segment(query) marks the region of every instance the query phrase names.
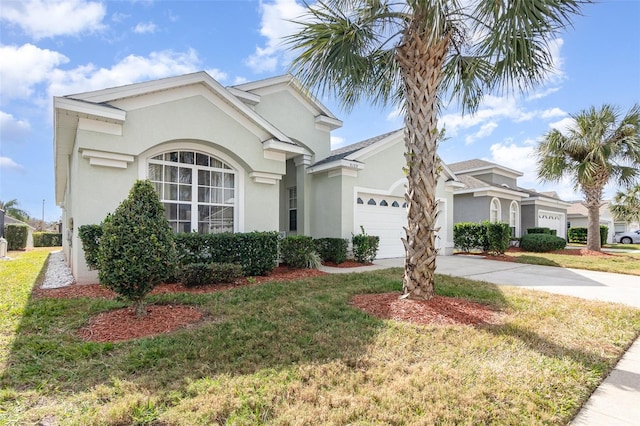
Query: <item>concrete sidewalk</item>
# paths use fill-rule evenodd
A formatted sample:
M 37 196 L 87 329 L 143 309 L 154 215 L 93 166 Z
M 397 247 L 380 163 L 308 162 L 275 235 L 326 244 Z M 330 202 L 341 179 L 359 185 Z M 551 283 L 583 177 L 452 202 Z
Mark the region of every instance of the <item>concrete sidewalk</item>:
M 640 276 L 635 276 L 546 266 L 519 264 L 515 263 L 489 260 L 476 256 L 457 256 L 439 256 L 437 262 L 437 273 L 489 282 L 499 285 L 509 285 L 594 300 L 619 303 L 632 306 L 640 309 Z M 621 359 L 610 374 L 596 390 L 570 424 L 578 426 L 640 426 L 640 339 L 637 339 Z M 369 271 L 393 267 L 404 267 L 404 258 L 377 260 L 374 265 L 356 268 L 321 268 L 330 273 L 343 273 Z

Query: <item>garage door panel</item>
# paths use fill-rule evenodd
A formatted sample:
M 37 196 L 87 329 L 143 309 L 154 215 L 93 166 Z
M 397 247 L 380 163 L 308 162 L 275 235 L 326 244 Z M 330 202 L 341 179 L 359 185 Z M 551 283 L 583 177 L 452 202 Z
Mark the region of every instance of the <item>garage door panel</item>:
M 380 239 L 378 254 L 377 258 L 382 258 L 405 257 L 405 250 L 402 240 L 406 235 L 404 228 L 407 224 L 407 209 L 402 207 L 405 199 L 398 197 L 394 197 L 366 194 L 359 194 L 359 198 L 367 201 L 373 199 L 377 205 L 361 204 L 356 204 L 356 217 L 354 234 L 360 233 L 360 226 L 363 226 L 366 233 L 370 235 L 377 235 Z M 438 215 L 437 227 L 441 226 L 441 217 L 445 214 L 442 212 Z M 440 239 L 436 237 L 436 248 L 440 247 Z M 387 206 L 380 205 L 382 200 L 386 201 Z M 397 202 L 398 207 L 392 207 L 393 201 Z

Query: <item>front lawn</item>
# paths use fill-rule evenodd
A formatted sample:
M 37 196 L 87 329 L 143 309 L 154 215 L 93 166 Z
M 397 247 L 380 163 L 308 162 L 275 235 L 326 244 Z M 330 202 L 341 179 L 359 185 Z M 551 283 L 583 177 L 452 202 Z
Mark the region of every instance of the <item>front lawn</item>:
M 540 253 L 526 252 L 514 252 L 508 251 L 505 255 L 513 258 L 516 262 L 520 263 L 562 267 L 569 268 L 590 270 L 635 275 L 640 275 L 640 253 L 609 253 L 603 252 L 603 255 L 596 256 L 590 255 L 577 255 L 578 249 L 575 254 Z
M 9 262 L 0 262 L 1 297 L 0 330 L 0 424 L 58 424 L 62 425 L 137 424 L 189 425 L 232 424 L 567 424 L 640 332 L 640 311 L 632 308 L 444 276 L 437 276 L 438 294 L 469 299 L 489 305 L 500 312 L 500 323 L 481 327 L 442 325 L 417 326 L 391 320 L 380 320 L 348 305 L 356 294 L 401 291 L 401 269 L 346 275 L 337 274 L 289 282 L 275 282 L 206 294 L 163 294 L 150 297 L 154 303 L 194 305 L 204 311 L 208 320 L 198 326 L 155 337 L 114 344 L 85 342 L 75 332 L 97 313 L 123 306 L 119 301 L 99 299 L 32 299 L 29 293 L 45 261 L 46 252 L 28 252 Z

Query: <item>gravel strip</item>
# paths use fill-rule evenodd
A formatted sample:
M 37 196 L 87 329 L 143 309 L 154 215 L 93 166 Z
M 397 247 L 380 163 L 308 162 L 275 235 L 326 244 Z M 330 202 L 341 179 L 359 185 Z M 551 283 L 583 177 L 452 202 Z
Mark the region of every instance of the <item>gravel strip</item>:
M 73 284 L 74 278 L 66 262 L 64 255 L 62 251 L 58 251 L 50 253 L 48 261 L 47 269 L 45 274 L 45 278 L 41 286 L 42 289 L 47 289 L 64 287 Z

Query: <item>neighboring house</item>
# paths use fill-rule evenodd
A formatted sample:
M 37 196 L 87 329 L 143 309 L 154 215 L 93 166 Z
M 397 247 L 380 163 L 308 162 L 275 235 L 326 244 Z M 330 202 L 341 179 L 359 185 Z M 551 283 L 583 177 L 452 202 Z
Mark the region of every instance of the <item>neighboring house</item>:
M 25 248 L 34 248 L 33 238 L 33 234 L 37 229 L 28 224 L 24 222 L 10 216 L 4 215 L 4 226 L 11 224 L 16 225 L 24 225 L 28 227 L 28 233 L 26 246 Z
M 97 274 L 87 268 L 78 234 L 79 225 L 100 223 L 125 198 L 136 179 L 150 179 L 154 184 L 166 209 L 169 222 L 176 232 L 223 232 L 276 231 L 320 237 L 349 238 L 364 226 L 367 233 L 382 237 L 379 257 L 404 256 L 400 239 L 406 211 L 402 206 L 406 179 L 403 170 L 405 164 L 401 130 L 333 151 L 330 144 L 331 132 L 343 123 L 289 75 L 281 76 L 225 88 L 204 72 L 54 98 L 54 149 L 56 202 L 63 210 L 63 249 L 78 283 L 95 282 Z M 453 196 L 455 176 L 444 167 L 443 180 L 438 187 L 442 227 L 438 243 L 445 254 L 452 252 Z
M 637 223 L 632 223 L 621 221 L 616 221 L 609 209 L 609 201 L 604 201 L 600 208 L 600 224 L 608 227 L 607 243 L 614 243 L 614 235 L 621 233 L 640 229 L 640 225 Z M 588 222 L 588 211 L 582 201 L 573 201 L 567 210 L 569 225 L 569 227 L 583 227 L 587 228 Z
M 520 188 L 517 183 L 517 178 L 523 176 L 521 172 L 490 162 L 478 159 L 474 159 L 461 162 L 449 164 L 449 168 L 465 186 L 454 191 L 454 223 L 462 222 L 499 221 L 509 223 L 514 237 L 519 237 L 525 234 L 528 228 L 545 227 L 556 230 L 557 235 L 566 238 L 566 210 L 570 203 L 562 201 L 555 193 L 539 193 L 534 190 Z

